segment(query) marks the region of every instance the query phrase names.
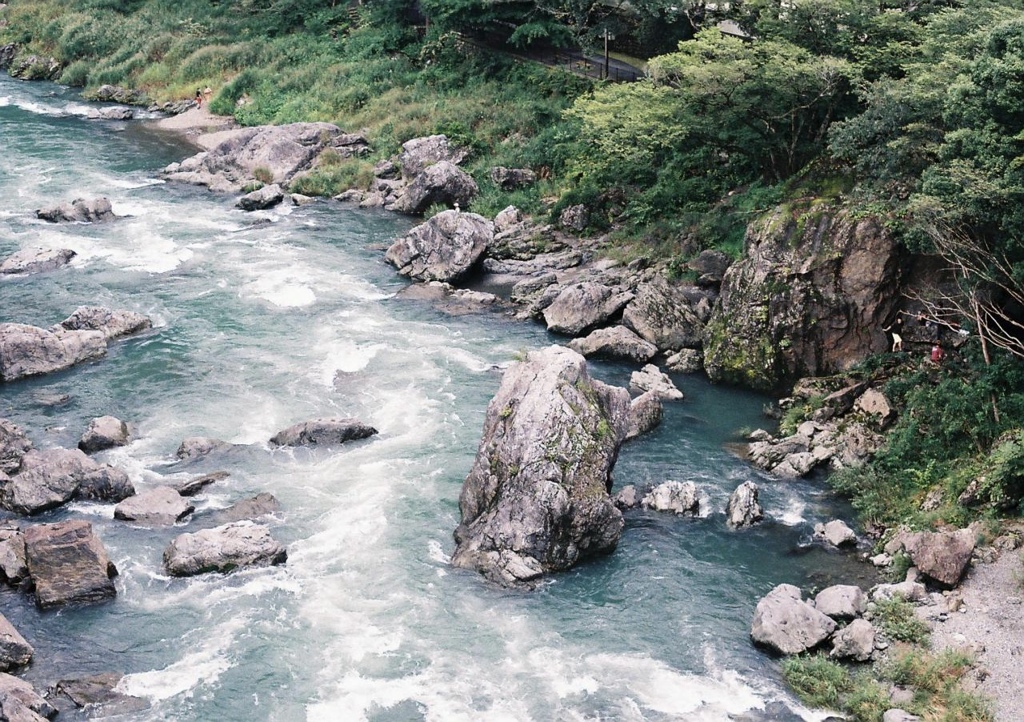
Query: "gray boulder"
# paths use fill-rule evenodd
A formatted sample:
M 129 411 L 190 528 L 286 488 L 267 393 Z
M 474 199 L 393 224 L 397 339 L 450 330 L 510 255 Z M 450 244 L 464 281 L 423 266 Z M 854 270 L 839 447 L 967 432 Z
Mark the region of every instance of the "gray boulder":
M 396 299 L 428 302 L 441 311 L 454 316 L 490 312 L 504 307 L 504 302 L 494 294 L 466 289 L 457 288 L 447 283 L 436 281 L 430 281 L 423 283 L 416 283 L 405 287 L 395 295 Z
M 216 513 L 215 518 L 219 524 L 245 520 L 253 520 L 276 513 L 281 507 L 280 502 L 271 494 L 264 491 L 255 496 L 238 502 Z
M 456 548 L 451 562 L 456 566 L 473 569 L 504 585 L 529 584 L 545 573 L 564 570 L 590 557 L 614 551 L 623 527 L 622 515 L 609 496 L 611 473 L 628 426 L 630 399 L 627 391 L 589 378 L 584 357 L 569 349 L 556 346 L 531 352 L 525 361 L 510 365 L 495 396 L 488 406 L 478 453 L 460 495 L 461 522 L 455 532 Z
M 693 311 L 685 287 L 670 282 L 659 276 L 650 281 L 639 285 L 635 296 L 623 312 L 623 323 L 660 350 L 675 351 L 684 348 L 700 348 L 704 325 Z
M 577 233 L 581 233 L 586 229 L 590 222 L 590 212 L 586 205 L 582 204 L 576 204 L 565 208 L 560 214 L 559 219 L 559 225 L 566 230 Z
M 0 45 L 0 70 L 7 70 L 13 61 L 18 51 L 18 47 L 15 43 L 11 43 L 4 45 Z
M 69 263 L 76 254 L 72 249 L 25 249 L 8 256 L 0 265 L 0 275 L 6 274 L 13 275 L 27 275 L 55 270 Z
M 529 169 L 513 169 L 505 167 L 497 166 L 490 169 L 490 177 L 492 182 L 501 189 L 507 191 L 511 191 L 526 186 L 534 184 L 537 179 L 536 173 Z
M 129 432 L 128 425 L 123 421 L 112 416 L 104 416 L 92 419 L 88 427 L 78 443 L 78 448 L 87 453 L 91 453 L 107 449 L 127 445 L 129 438 Z
M 693 482 L 666 481 L 653 488 L 641 501 L 641 506 L 646 509 L 665 512 L 670 512 L 680 515 L 691 515 L 696 516 L 699 511 L 699 498 L 697 488 Z
M 239 521 L 190 534 L 183 534 L 175 538 L 165 551 L 163 557 L 165 568 L 171 576 L 191 576 L 209 572 L 228 572 L 241 567 L 266 566 L 282 564 L 287 560 L 286 550 L 272 537 L 268 528 L 248 521 Z
M 612 287 L 588 281 L 572 285 L 561 289 L 554 301 L 543 310 L 543 317 L 548 329 L 553 332 L 567 335 L 576 336 L 594 327 L 608 323 L 632 298 L 632 293 L 617 291 Z
M 166 486 L 159 486 L 130 497 L 120 502 L 114 509 L 114 518 L 153 527 L 170 526 L 183 519 L 194 511 L 194 507 L 185 500 L 177 490 Z
M 652 430 L 661 424 L 663 413 L 663 405 L 660 396 L 652 390 L 637 397 L 631 401 L 630 409 L 629 426 L 626 436 L 626 440 L 631 440 Z
M 23 534 L 17 526 L 5 526 L 0 528 L 0 577 L 14 587 L 29 579 Z
M 700 252 L 697 257 L 689 262 L 688 267 L 698 275 L 698 285 L 713 285 L 720 284 L 727 270 L 732 263 L 732 259 L 723 252 L 711 249 L 707 249 Z
M 23 455 L 32 449 L 32 443 L 18 426 L 7 420 L 0 418 L 0 473 L 12 474 L 16 472 L 20 466 Z
M 43 609 L 70 604 L 101 602 L 114 597 L 117 593 L 112 580 L 117 571 L 89 523 L 81 520 L 71 520 L 57 523 L 33 525 L 24 530 L 24 535 L 29 572 L 35 586 L 36 604 Z
M 57 715 L 57 710 L 26 681 L 20 678 L 4 673 L 0 673 L 0 717 L 8 722 L 43 722 Z
M 664 400 L 680 400 L 684 398 L 684 394 L 677 388 L 669 377 L 652 364 L 647 364 L 641 370 L 633 372 L 630 378 L 630 390 L 636 393 L 652 392 Z
M 422 214 L 433 205 L 458 206 L 468 207 L 469 203 L 480 193 L 474 178 L 451 162 L 442 160 L 419 173 L 390 206 L 390 210 L 408 214 Z
M 0 613 L 0 671 L 6 672 L 12 669 L 25 666 L 29 663 L 34 653 L 34 649 L 5 617 Z
M 363 439 L 378 433 L 376 429 L 353 418 L 334 418 L 330 419 L 318 419 L 299 423 L 279 432 L 270 439 L 270 444 L 276 446 L 310 446 L 339 444 L 352 440 Z
M 522 212 L 515 205 L 510 205 L 498 213 L 493 219 L 494 229 L 496 234 L 506 232 L 523 223 L 524 219 Z
M 921 602 L 927 597 L 927 590 L 924 584 L 916 581 L 907 580 L 903 582 L 876 585 L 871 591 L 871 600 L 880 601 L 899 599 L 910 602 Z
M 864 619 L 855 619 L 848 625 L 836 633 L 833 638 L 833 648 L 829 655 L 839 659 L 850 659 L 861 662 L 868 661 L 874 653 L 875 641 L 875 630 L 871 623 Z
M 114 310 L 97 306 L 81 306 L 60 323 L 60 327 L 69 331 L 101 331 L 107 340 L 113 339 L 147 330 L 153 326 L 151 320 L 143 314 L 127 310 Z
M 665 368 L 671 372 L 691 374 L 700 372 L 703 368 L 703 358 L 701 353 L 694 349 L 681 349 L 680 351 L 667 357 L 665 361 Z
M 841 520 L 832 520 L 824 524 L 816 524 L 814 528 L 814 536 L 824 540 L 830 545 L 838 547 L 856 544 L 857 538 L 855 533 L 846 523 Z
M 327 123 L 294 123 L 280 126 L 264 126 L 223 131 L 213 135 L 214 145 L 207 150 L 166 168 L 163 173 L 167 179 L 207 186 L 214 191 L 237 192 L 258 180 L 279 184 L 286 184 L 297 176 L 313 168 L 321 154 L 328 149 L 344 159 L 365 154 L 369 148 L 366 138 L 359 134 L 348 134 L 335 125 Z
M 476 266 L 486 250 L 488 244 L 493 237 L 493 227 L 490 221 L 476 214 L 445 210 L 412 229 L 408 234 L 392 244 L 385 256 L 386 260 L 398 269 L 399 274 L 423 281 L 437 281 L 450 282 L 460 279 Z
M 14 323 L 0 323 L 0 381 L 10 381 L 31 376 L 44 374 L 68 368 L 78 363 L 105 356 L 107 349 L 106 339 L 102 333 L 94 331 L 50 331 L 33 326 Z
M 814 600 L 814 605 L 817 610 L 834 619 L 851 619 L 861 616 L 866 609 L 867 597 L 862 589 L 854 585 L 834 585 L 824 589 L 818 593 Z
M 921 532 L 907 535 L 904 542 L 906 550 L 914 564 L 922 573 L 934 581 L 946 587 L 952 587 L 958 584 L 970 562 L 976 543 L 975 533 L 971 528 L 948 532 Z
M 185 497 L 193 496 L 201 492 L 205 487 L 218 481 L 222 481 L 231 475 L 225 471 L 217 471 L 211 473 L 192 478 L 175 487 L 178 494 Z
M 798 654 L 813 649 L 826 640 L 836 628 L 836 624 L 832 619 L 818 611 L 810 604 L 802 600 L 800 590 L 793 585 L 783 584 L 776 587 L 758 602 L 752 623 L 751 636 L 754 642 L 786 655 Z
M 31 451 L 23 457 L 20 471 L 8 480 L 0 482 L 0 506 L 16 513 L 31 515 L 55 508 L 73 499 L 85 499 L 118 502 L 134 494 L 134 488 L 124 472 L 111 466 L 95 462 L 79 450 L 55 448 L 41 451 Z
M 635 485 L 627 485 L 616 494 L 613 498 L 614 505 L 621 510 L 632 509 L 638 507 L 641 502 L 636 489 Z
M 176 458 L 185 461 L 192 461 L 206 456 L 216 451 L 223 451 L 233 448 L 233 444 L 222 440 L 209 437 L 186 437 L 181 443 L 176 451 Z
M 236 207 L 245 211 L 252 211 L 268 209 L 281 203 L 284 199 L 284 192 L 279 184 L 274 183 L 262 187 L 243 196 L 236 202 Z
M 151 707 L 146 699 L 123 694 L 117 691 L 117 687 L 124 675 L 117 673 L 102 673 L 74 679 L 64 679 L 57 682 L 52 689 L 51 698 L 55 695 L 61 695 L 65 697 L 79 709 L 86 709 L 90 718 L 112 718 L 131 719 L 130 715 L 135 715 Z
M 110 202 L 107 198 L 100 197 L 92 199 L 76 199 L 69 203 L 64 203 L 36 210 L 36 215 L 40 219 L 55 223 L 69 222 L 88 223 L 112 221 L 116 218 Z
M 568 346 L 579 353 L 588 358 L 593 357 L 619 358 L 639 362 L 647 362 L 657 354 L 657 348 L 652 344 L 644 340 L 624 326 L 618 325 L 612 327 L 597 329 L 584 338 L 577 338 L 569 342 Z
M 730 527 L 737 528 L 753 525 L 764 517 L 763 510 L 758 500 L 759 488 L 753 481 L 746 481 L 733 491 L 729 499 L 726 511 L 727 523 Z
M 468 150 L 453 146 L 445 135 L 433 135 L 429 136 L 411 139 L 403 144 L 401 153 L 398 159 L 402 177 L 408 181 L 412 180 L 429 167 L 442 161 L 448 161 L 458 166 L 468 155 Z

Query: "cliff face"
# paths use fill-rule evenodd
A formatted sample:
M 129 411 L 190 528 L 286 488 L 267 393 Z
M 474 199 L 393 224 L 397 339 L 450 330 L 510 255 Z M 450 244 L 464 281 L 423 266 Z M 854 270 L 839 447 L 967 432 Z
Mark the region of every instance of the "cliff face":
M 743 259 L 730 267 L 723 281 L 721 296 L 708 323 L 705 345 L 705 366 L 710 378 L 770 391 L 801 376 L 830 374 L 847 369 L 870 354 L 887 350 L 889 343 L 884 327 L 894 316 L 899 299 L 903 260 L 891 233 L 874 217 L 854 218 L 849 212 L 820 201 L 798 211 L 783 205 L 748 228 Z

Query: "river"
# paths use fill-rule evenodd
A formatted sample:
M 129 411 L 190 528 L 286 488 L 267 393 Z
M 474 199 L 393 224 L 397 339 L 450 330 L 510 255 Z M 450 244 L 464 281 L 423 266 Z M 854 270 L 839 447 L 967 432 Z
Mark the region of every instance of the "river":
M 220 469 L 231 473 L 196 499 L 196 514 L 173 529 L 147 530 L 113 519 L 111 504 L 77 503 L 31 520 L 89 519 L 119 569 L 116 601 L 94 606 L 39 613 L 30 597 L 13 590 L 0 592 L 0 609 L 35 647 L 36 657 L 24 676 L 41 688 L 59 678 L 112 671 L 125 674 L 121 689 L 151 702 L 142 720 L 608 721 L 727 720 L 780 700 L 769 719 L 820 719 L 823 715 L 800 708 L 780 686 L 776 662 L 751 647 L 748 627 L 757 599 L 781 581 L 819 589 L 844 570 L 845 558 L 808 544 L 812 525 L 833 515 L 836 503 L 818 482 L 771 482 L 727 450 L 743 431 L 765 425 L 762 397 L 690 377 L 675 377 L 687 399 L 668 405 L 662 427 L 623 448 L 614 474 L 616 487 L 692 479 L 707 494 L 710 510 L 696 520 L 640 511 L 630 513 L 616 553 L 548 580 L 538 592 L 510 593 L 449 565 L 459 489 L 475 455 L 486 405 L 500 383 L 500 370 L 524 351 L 563 341 L 538 326 L 496 314 L 450 317 L 423 303 L 394 298 L 407 283 L 382 261 L 386 244 L 411 226 L 411 219 L 329 203 L 247 214 L 233 208 L 235 198 L 159 181 L 159 169 L 194 150 L 143 121 L 93 121 L 75 91 L 50 84 L 18 82 L 2 76 L 0 85 L 0 259 L 24 247 L 71 248 L 78 254 L 70 266 L 52 273 L 0 280 L 0 319 L 49 327 L 85 303 L 140 311 L 154 319 L 154 330 L 112 345 L 107 358 L 52 375 L 0 385 L 0 414 L 24 428 L 37 447 L 74 446 L 91 417 L 112 414 L 133 425 L 133 441 L 98 458 L 126 470 L 138 490 Z M 264 490 L 276 495 L 282 507 L 269 523 L 290 554 L 286 566 L 186 579 L 165 576 L 160 555 L 173 536 L 210 525 L 211 512 Z M 381 430 L 377 437 L 330 450 L 270 450 L 268 437 L 295 422 L 326 416 L 355 416 Z M 36 220 L 34 210 L 57 201 L 107 196 L 121 219 L 102 225 L 52 225 Z M 748 478 L 759 482 L 768 521 L 751 530 L 729 531 L 723 521 L 728 493 Z M 213 436 L 245 447 L 186 466 L 175 460 L 175 448 L 187 436 Z M 593 374 L 611 383 L 628 383 L 626 364 L 592 363 Z

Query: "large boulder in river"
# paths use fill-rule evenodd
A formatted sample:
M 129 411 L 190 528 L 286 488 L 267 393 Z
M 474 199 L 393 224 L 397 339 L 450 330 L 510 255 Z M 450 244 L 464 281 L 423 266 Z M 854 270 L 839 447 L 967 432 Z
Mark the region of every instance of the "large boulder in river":
M 114 518 L 152 527 L 170 526 L 183 519 L 194 511 L 194 506 L 188 503 L 177 490 L 166 486 L 159 486 L 122 500 L 114 509 Z
M 407 276 L 417 280 L 451 282 L 463 277 L 474 268 L 486 250 L 488 244 L 493 237 L 493 226 L 491 222 L 479 215 L 451 210 L 439 213 L 423 223 L 415 227 L 407 234 L 393 243 L 386 253 L 385 259 L 397 268 L 400 275 Z
M 280 565 L 287 560 L 286 550 L 272 537 L 268 528 L 248 521 L 240 521 L 190 534 L 183 534 L 175 538 L 165 551 L 163 557 L 165 568 L 171 576 L 190 576 L 210 572 L 228 572 L 241 567 Z
M 628 391 L 589 378 L 585 359 L 570 349 L 555 346 L 531 352 L 526 360 L 510 366 L 494 399 L 488 404 L 481 441 L 474 464 L 460 493 L 461 522 L 455 532 L 456 548 L 451 562 L 456 566 L 474 569 L 505 586 L 533 582 L 544 573 L 565 570 L 592 556 L 613 551 L 623 528 L 622 516 L 609 495 L 612 469 L 628 427 L 630 402 Z
M 758 500 L 759 488 L 753 481 L 746 481 L 734 490 L 728 501 L 726 512 L 727 523 L 730 527 L 737 528 L 753 525 L 764 517 L 763 510 Z
M 72 249 L 34 249 L 25 249 L 15 253 L 0 262 L 0 275 L 28 275 L 55 270 L 69 263 L 76 254 Z
M 320 123 L 296 123 L 278 126 L 264 126 L 223 131 L 214 135 L 214 140 L 219 141 L 208 150 L 166 168 L 164 174 L 167 179 L 207 186 L 214 191 L 238 192 L 244 187 L 258 180 L 284 184 L 313 166 L 322 152 L 329 150 L 344 158 L 364 154 L 368 149 L 368 143 L 363 135 L 346 133 L 334 124 Z
M 639 394 L 653 392 L 660 398 L 664 400 L 682 400 L 684 396 L 683 392 L 678 389 L 669 377 L 653 364 L 647 364 L 639 370 L 632 373 L 630 379 L 630 390 Z
M 36 603 L 41 609 L 75 603 L 91 603 L 113 598 L 117 592 L 111 579 L 118 574 L 100 540 L 94 534 L 91 524 L 82 520 L 71 520 L 50 524 L 33 525 L 24 530 L 24 536 L 29 573 L 35 586 Z
M 151 319 L 142 314 L 127 310 L 114 310 L 98 306 L 80 306 L 68 317 L 61 322 L 59 327 L 71 331 L 83 331 L 88 330 L 101 331 L 108 340 L 140 332 L 152 327 Z
M 630 406 L 630 420 L 626 440 L 630 440 L 649 432 L 661 424 L 663 416 L 663 407 L 661 396 L 653 391 L 648 391 L 633 399 Z
M 10 381 L 31 376 L 44 374 L 68 368 L 78 363 L 104 356 L 107 350 L 106 338 L 103 333 L 92 331 L 51 331 L 29 325 L 14 323 L 0 323 L 0 381 Z
M 279 184 L 275 183 L 274 184 L 266 185 L 243 196 L 237 201 L 236 207 L 246 211 L 264 210 L 275 206 L 281 203 L 284 199 L 284 192 Z
M 599 283 L 585 281 L 561 289 L 551 304 L 544 309 L 543 316 L 548 329 L 553 332 L 567 335 L 576 336 L 594 327 L 607 324 L 633 297 L 631 293 Z
M 684 348 L 696 348 L 701 345 L 704 325 L 691 306 L 691 298 L 685 286 L 672 283 L 659 275 L 647 283 L 639 284 L 636 294 L 623 311 L 622 323 L 662 351 L 674 351 Z
M 23 456 L 32 449 L 32 443 L 20 428 L 8 420 L 0 418 L 0 473 L 12 474 L 16 472 L 20 466 Z
M 924 575 L 946 587 L 952 587 L 958 584 L 970 561 L 976 544 L 976 535 L 972 529 L 966 528 L 955 531 L 931 532 L 920 532 L 907 535 L 904 540 L 904 546 L 913 563 Z
M 876 217 L 859 217 L 819 202 L 799 212 L 784 206 L 748 228 L 744 258 L 730 267 L 723 281 L 720 299 L 708 324 L 705 345 L 705 367 L 710 377 L 770 391 L 801 376 L 815 376 L 847 370 L 869 355 L 887 350 L 886 320 L 892 318 L 900 296 L 902 256 L 894 236 Z
M 134 494 L 134 489 L 125 472 L 108 465 L 97 463 L 78 450 L 55 448 L 26 453 L 22 459 L 20 471 L 8 479 L 0 479 L 0 506 L 16 513 L 31 515 L 55 508 L 73 499 L 83 499 L 109 501 L 120 501 Z
M 0 613 L 0 670 L 5 672 L 11 669 L 27 665 L 30 661 L 34 652 L 33 648 L 6 618 Z
M 696 485 L 692 482 L 666 481 L 656 486 L 640 501 L 643 508 L 657 511 L 670 512 L 680 515 L 697 515 L 699 511 L 700 499 Z
M 40 219 L 55 223 L 68 222 L 89 223 L 110 221 L 116 218 L 110 202 L 107 198 L 102 197 L 90 199 L 79 199 L 36 210 L 36 215 Z
M 362 439 L 377 434 L 377 429 L 354 418 L 332 418 L 328 419 L 318 419 L 299 423 L 279 432 L 270 439 L 270 444 L 276 446 L 308 446 L 341 444 L 348 441 Z
M 779 653 L 788 655 L 797 654 L 813 649 L 827 639 L 836 628 L 836 623 L 830 618 L 817 610 L 810 604 L 802 600 L 800 589 L 787 583 L 776 587 L 758 602 L 752 623 L 751 636 L 754 642 L 765 646 Z
M 638 362 L 647 362 L 657 354 L 658 350 L 654 345 L 641 338 L 629 329 L 620 325 L 597 329 L 584 338 L 573 339 L 568 345 L 574 350 L 588 358 L 593 357 L 618 358 Z
M 457 206 L 467 206 L 480 193 L 474 178 L 449 161 L 441 161 L 428 167 L 420 173 L 414 179 L 388 208 L 401 213 L 412 214 L 421 214 L 434 205 Z
M 129 439 L 129 431 L 128 426 L 124 421 L 109 415 L 92 419 L 78 443 L 78 448 L 86 453 L 90 453 L 126 445 Z

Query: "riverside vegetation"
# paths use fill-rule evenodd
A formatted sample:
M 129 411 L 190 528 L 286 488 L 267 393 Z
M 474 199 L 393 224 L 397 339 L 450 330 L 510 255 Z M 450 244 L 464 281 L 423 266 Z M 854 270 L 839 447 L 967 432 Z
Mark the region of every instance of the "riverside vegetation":
M 971 335 L 941 366 L 926 365 L 908 351 L 879 355 L 849 373 L 881 384 L 900 411 L 884 446 L 867 467 L 834 474 L 830 483 L 850 497 L 868 529 L 959 527 L 977 517 L 1019 516 L 1024 510 L 1024 179 L 1021 128 L 1024 124 L 1024 3 L 1007 0 L 922 0 L 918 2 L 847 0 L 748 0 L 715 6 L 693 1 L 635 3 L 634 15 L 611 15 L 604 4 L 555 0 L 493 4 L 466 0 L 375 0 L 359 6 L 310 0 L 185 0 L 170 5 L 149 0 L 14 0 L 0 12 L 0 44 L 14 43 L 24 77 L 45 76 L 92 91 L 107 83 L 141 90 L 153 101 L 191 98 L 197 86 L 214 88 L 211 111 L 232 115 L 243 125 L 321 120 L 364 131 L 375 151 L 361 160 L 326 162 L 291 190 L 324 196 L 372 182 L 374 161 L 391 156 L 407 139 L 439 132 L 472 151 L 466 166 L 482 190 L 470 209 L 489 217 L 510 203 L 538 216 L 583 203 L 589 211 L 589 229 L 606 253 L 628 260 L 644 256 L 683 274 L 687 260 L 709 247 L 740 255 L 747 225 L 778 207 L 805 223 L 818 200 L 838 205 L 854 218 L 875 217 L 913 258 L 930 259 L 933 282 L 914 302 L 953 333 L 962 328 Z M 594 43 L 608 27 L 662 53 L 649 59 L 647 80 L 609 85 L 465 44 L 472 35 L 525 47 L 547 43 Z M 504 192 L 486 174 L 495 165 L 535 168 L 540 179 L 534 186 Z M 843 704 L 860 719 L 877 718 L 841 671 L 833 693 L 814 700 Z M 955 659 L 900 660 L 898 655 L 884 679 L 920 673 L 949 678 L 935 666 L 961 667 Z M 980 719 L 962 703 L 950 698 L 943 719 Z M 814 398 L 789 410 L 786 421 L 794 425 L 815 411 Z M 748 35 L 743 39 L 716 30 L 719 20 L 731 20 Z M 27 62 L 32 53 L 55 58 L 59 65 Z

